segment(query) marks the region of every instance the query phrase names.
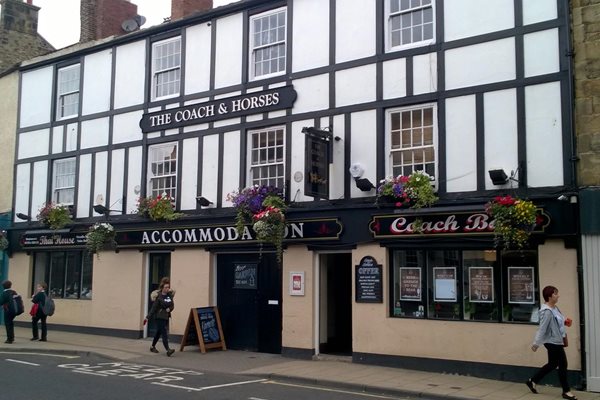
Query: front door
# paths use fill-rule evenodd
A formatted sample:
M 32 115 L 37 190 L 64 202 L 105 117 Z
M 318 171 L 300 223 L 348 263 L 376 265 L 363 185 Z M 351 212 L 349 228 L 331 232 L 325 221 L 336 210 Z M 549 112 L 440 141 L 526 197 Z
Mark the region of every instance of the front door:
M 152 305 L 152 302 L 150 298 L 151 293 L 159 288 L 160 280 L 164 277 L 170 277 L 170 272 L 171 266 L 170 253 L 149 253 L 149 265 L 148 272 L 149 270 L 148 285 L 148 308 L 147 312 L 149 312 Z M 148 322 L 148 337 L 153 337 L 156 331 L 156 325 L 154 319 L 151 318 Z
M 262 257 L 258 254 L 219 254 L 217 260 L 217 299 L 225 340 L 228 348 L 279 354 L 281 350 L 282 310 L 282 282 L 281 267 L 277 262 L 275 254 L 263 252 Z

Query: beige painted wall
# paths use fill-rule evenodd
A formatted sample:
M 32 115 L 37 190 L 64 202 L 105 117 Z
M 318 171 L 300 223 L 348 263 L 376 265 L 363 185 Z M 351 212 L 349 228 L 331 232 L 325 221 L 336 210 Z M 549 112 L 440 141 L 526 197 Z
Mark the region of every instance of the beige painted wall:
M 361 304 L 353 303 L 353 351 L 367 353 L 492 363 L 529 366 L 539 366 L 546 362 L 546 351 L 531 352 L 530 347 L 537 326 L 528 325 L 488 323 L 461 321 L 443 321 L 389 318 L 388 313 L 388 287 L 384 283 L 384 302 L 380 304 Z M 577 294 L 576 253 L 575 249 L 565 249 L 561 241 L 547 241 L 539 250 L 540 287 L 550 284 L 559 287 L 562 299 L 560 304 L 562 312 L 573 319 L 573 327 L 568 331 L 573 345 L 567 350 L 569 369 L 581 369 L 580 351 L 575 344 L 579 343 Z M 388 282 L 388 267 L 384 249 L 373 245 L 359 247 L 353 254 L 353 263 L 357 264 L 362 256 L 369 254 L 375 257 L 383 266 L 384 282 Z
M 18 85 L 18 73 L 14 72 L 0 78 L 0 114 L 1 118 L 0 127 L 0 183 L 1 187 L 0 194 L 0 213 L 6 212 L 12 210 L 13 177 L 16 128 L 17 107 Z

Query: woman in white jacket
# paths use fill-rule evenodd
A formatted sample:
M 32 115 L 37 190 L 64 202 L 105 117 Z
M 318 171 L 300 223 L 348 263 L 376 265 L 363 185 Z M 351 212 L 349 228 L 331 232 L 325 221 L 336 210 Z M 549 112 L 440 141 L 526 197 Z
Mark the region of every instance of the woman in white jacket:
M 548 362 L 532 377 L 526 383 L 531 392 L 537 394 L 536 385 L 550 372 L 558 368 L 558 374 L 562 389 L 562 397 L 567 400 L 577 400 L 576 396 L 571 393 L 567 378 L 567 369 L 568 365 L 565 350 L 566 339 L 565 318 L 556 305 L 560 296 L 557 288 L 553 286 L 546 286 L 542 292 L 545 303 L 540 307 L 539 316 L 540 323 L 531 348 L 535 353 L 541 344 L 547 349 L 548 355 Z

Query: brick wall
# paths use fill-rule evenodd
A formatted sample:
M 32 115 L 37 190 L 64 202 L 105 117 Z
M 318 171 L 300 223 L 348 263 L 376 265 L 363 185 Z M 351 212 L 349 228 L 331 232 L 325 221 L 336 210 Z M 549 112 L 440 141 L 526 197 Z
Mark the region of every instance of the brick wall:
M 213 8 L 213 0 L 171 0 L 171 20 L 179 19 L 190 15 L 196 12 L 200 12 L 209 10 Z
M 101 39 L 114 35 L 121 35 L 127 33 L 123 30 L 121 25 L 125 20 L 134 18 L 137 14 L 137 6 L 127 0 L 81 0 L 80 9 L 81 28 L 80 31 L 80 42 L 84 42 Z
M 577 141 L 577 151 L 580 159 L 578 167 L 579 186 L 600 186 L 600 21 L 600 0 L 572 0 L 572 22 L 574 58 L 575 98 L 575 125 Z

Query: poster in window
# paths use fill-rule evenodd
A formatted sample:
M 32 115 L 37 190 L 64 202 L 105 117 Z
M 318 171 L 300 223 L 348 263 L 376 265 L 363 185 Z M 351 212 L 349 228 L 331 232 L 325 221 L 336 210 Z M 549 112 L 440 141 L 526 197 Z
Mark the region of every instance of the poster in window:
M 421 301 L 421 268 L 409 267 L 400 267 L 400 300 L 409 301 Z
M 457 302 L 456 279 L 456 267 L 433 267 L 434 287 L 434 301 L 441 302 Z
M 534 280 L 534 267 L 516 267 L 508 267 L 508 287 L 509 297 L 508 302 L 512 304 L 535 304 L 534 287 L 535 289 Z
M 493 267 L 469 267 L 469 301 L 476 303 L 494 303 L 494 290 L 493 271 Z
M 304 272 L 290 272 L 290 295 L 300 296 L 304 296 Z

